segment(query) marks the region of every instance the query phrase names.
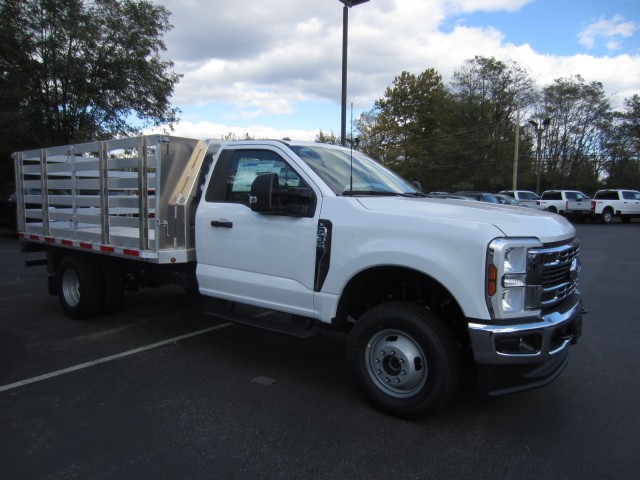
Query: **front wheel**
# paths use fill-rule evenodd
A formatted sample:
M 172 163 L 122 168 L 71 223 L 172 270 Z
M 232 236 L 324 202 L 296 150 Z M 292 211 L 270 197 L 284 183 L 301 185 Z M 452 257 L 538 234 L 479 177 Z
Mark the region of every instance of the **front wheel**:
M 350 338 L 348 355 L 350 371 L 369 399 L 380 410 L 400 417 L 413 417 L 437 411 L 448 403 L 455 392 L 459 379 L 459 355 L 456 343 L 450 331 L 438 317 L 424 307 L 406 302 L 391 302 L 372 308 L 357 321 Z

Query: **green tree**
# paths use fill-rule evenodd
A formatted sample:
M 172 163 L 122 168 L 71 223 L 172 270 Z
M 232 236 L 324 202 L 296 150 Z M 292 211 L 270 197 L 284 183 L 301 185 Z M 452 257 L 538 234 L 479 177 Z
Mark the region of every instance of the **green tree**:
M 441 142 L 437 140 L 444 130 L 447 113 L 450 109 L 450 97 L 440 75 L 434 69 L 429 69 L 417 75 L 405 71 L 395 78 L 392 87 L 387 88 L 383 98 L 377 101 L 372 111 L 363 114 L 357 122 L 357 127 L 361 137 L 360 147 L 364 152 L 379 160 L 408 179 L 416 180 L 431 189 L 436 188 L 432 170 L 437 167 Z
M 19 14 L 24 2 L 20 0 L 0 0 L 0 173 L 3 179 L 7 178 L 10 167 L 9 154 L 24 144 L 28 137 L 29 123 L 24 113 L 28 96 L 30 77 L 29 73 L 30 57 L 28 53 L 30 40 L 26 34 L 26 19 Z
M 609 154 L 609 160 L 607 166 L 607 173 L 606 186 L 610 188 L 640 188 L 640 94 L 624 100 L 624 111 L 615 113 L 613 131 L 607 146 Z
M 340 138 L 335 135 L 333 131 L 325 132 L 321 129 L 313 140 L 316 142 L 334 145 L 341 145 Z
M 452 137 L 448 154 L 452 163 L 463 167 L 458 171 L 465 171 L 464 175 L 459 176 L 458 188 L 476 188 L 494 190 L 510 186 L 512 182 L 516 118 L 518 108 L 525 110 L 535 101 L 536 95 L 533 82 L 527 71 L 512 61 L 502 61 L 492 58 L 477 56 L 465 62 L 454 74 L 452 85 L 456 112 L 453 123 L 449 126 Z M 525 181 L 518 184 L 531 184 L 531 163 L 520 161 L 519 171 Z
M 180 76 L 172 71 L 175 64 L 160 57 L 165 48 L 162 36 L 171 28 L 168 9 L 145 0 L 0 0 L 0 85 L 2 92 L 0 99 L 0 154 L 4 164 L 9 151 L 6 146 L 16 149 L 86 141 L 133 134 L 146 126 L 171 124 L 177 120 L 178 110 L 170 105 L 169 99 Z M 138 118 L 134 125 L 130 122 L 132 118 Z
M 596 190 L 606 172 L 608 161 L 607 145 L 612 131 L 613 111 L 602 84 L 598 82 L 587 83 L 580 75 L 567 78 L 561 78 L 543 89 L 542 102 L 536 115 L 541 118 L 545 117 L 551 120 L 544 134 L 543 147 L 543 167 L 541 173 L 541 189 L 556 188 L 577 188 L 589 191 Z

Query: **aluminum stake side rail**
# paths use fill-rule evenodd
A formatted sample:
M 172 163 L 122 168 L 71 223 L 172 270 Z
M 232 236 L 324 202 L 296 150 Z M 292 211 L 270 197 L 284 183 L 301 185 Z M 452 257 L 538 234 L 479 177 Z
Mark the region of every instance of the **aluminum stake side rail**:
M 200 173 L 208 145 L 206 142 L 183 138 L 152 135 L 19 152 L 15 154 L 18 206 L 18 229 L 20 237 L 30 241 L 128 257 L 134 257 L 157 263 L 183 263 L 195 260 L 193 232 L 188 217 L 198 187 L 197 182 L 204 179 Z

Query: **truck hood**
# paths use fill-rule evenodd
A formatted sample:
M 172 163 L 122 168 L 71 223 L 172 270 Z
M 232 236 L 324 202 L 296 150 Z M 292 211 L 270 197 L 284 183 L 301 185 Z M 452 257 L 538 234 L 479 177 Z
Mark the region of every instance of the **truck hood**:
M 498 205 L 485 202 L 447 199 L 426 198 L 388 197 L 356 197 L 360 204 L 369 211 L 385 214 L 403 215 L 424 218 L 440 219 L 450 221 L 483 223 L 495 226 L 507 237 L 537 237 L 544 243 L 564 240 L 575 235 L 575 231 L 570 222 L 560 215 L 531 208 Z

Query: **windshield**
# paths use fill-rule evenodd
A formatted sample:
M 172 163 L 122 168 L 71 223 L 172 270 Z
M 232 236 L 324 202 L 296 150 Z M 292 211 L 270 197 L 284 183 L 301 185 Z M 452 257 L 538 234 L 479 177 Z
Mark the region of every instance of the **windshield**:
M 490 193 L 484 193 L 483 196 L 484 201 L 486 202 L 499 204 L 501 203 L 496 196 Z
M 305 145 L 303 146 L 291 146 L 291 148 L 331 189 L 337 195 L 388 195 L 425 196 L 410 183 L 370 158 L 359 152 L 326 147 Z
M 537 200 L 539 199 L 538 195 L 532 192 L 526 191 L 522 191 L 519 193 L 520 199 L 527 200 Z

